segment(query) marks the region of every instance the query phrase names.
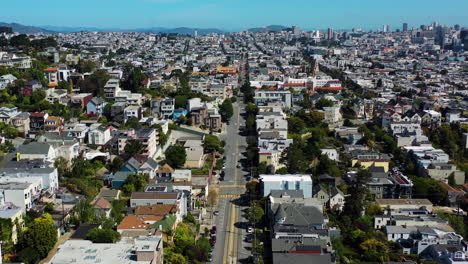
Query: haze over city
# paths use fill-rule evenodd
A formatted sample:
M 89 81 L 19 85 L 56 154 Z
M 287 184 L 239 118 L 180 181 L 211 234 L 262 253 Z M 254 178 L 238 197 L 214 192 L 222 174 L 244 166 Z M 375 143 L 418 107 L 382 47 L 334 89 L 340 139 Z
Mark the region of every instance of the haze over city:
M 94 0 L 70 1 L 4 0 L 0 5 L 0 263 L 47 264 L 468 264 L 468 0 L 398 0 L 388 1 L 366 0 L 269 0 Z
M 385 2 L 370 0 L 332 0 L 328 1 L 308 0 L 292 0 L 288 1 L 270 0 L 262 0 L 250 1 L 246 0 L 230 1 L 200 0 L 202 1 L 184 0 L 84 0 L 69 5 L 59 0 L 38 1 L 31 0 L 22 1 L 2 1 L 2 10 L 0 17 L 0 22 L 15 22 L 26 25 L 43 26 L 93 27 L 107 29 L 119 28 L 124 29 L 155 27 L 184 27 L 217 28 L 229 31 L 237 31 L 249 28 L 270 25 L 298 26 L 305 29 L 325 29 L 329 27 L 340 29 L 363 28 L 376 30 L 383 24 L 388 24 L 394 27 L 398 26 L 404 21 L 416 27 L 430 21 L 437 21 L 445 25 L 463 24 L 467 22 L 468 1 L 462 0 L 451 0 L 446 3 L 435 0 L 397 0 Z

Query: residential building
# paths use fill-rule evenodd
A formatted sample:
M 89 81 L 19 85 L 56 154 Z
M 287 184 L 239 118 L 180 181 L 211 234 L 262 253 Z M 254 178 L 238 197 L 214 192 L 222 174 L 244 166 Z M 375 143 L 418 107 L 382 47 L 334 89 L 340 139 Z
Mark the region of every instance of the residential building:
M 55 254 L 47 264 L 57 264 L 74 263 L 93 264 L 97 262 L 104 264 L 112 264 L 121 263 L 129 264 L 133 263 L 150 264 L 163 264 L 163 240 L 161 235 L 152 235 L 136 237 L 123 237 L 122 240 L 116 243 L 94 243 L 88 240 L 68 240 L 60 246 Z
M 272 190 L 302 190 L 305 198 L 312 198 L 312 179 L 310 175 L 290 174 L 282 175 L 278 174 L 274 175 L 266 175 L 264 174 L 259 176 L 261 183 L 262 192 L 264 197 L 266 197 L 270 194 Z

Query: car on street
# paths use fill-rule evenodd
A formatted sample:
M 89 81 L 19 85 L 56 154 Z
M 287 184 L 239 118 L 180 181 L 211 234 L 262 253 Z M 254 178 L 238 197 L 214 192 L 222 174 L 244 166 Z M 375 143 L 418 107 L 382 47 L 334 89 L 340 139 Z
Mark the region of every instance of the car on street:
M 253 233 L 254 230 L 253 227 L 249 226 L 247 229 L 248 234 L 249 233 Z
M 217 216 L 218 214 L 219 216 L 219 210 L 218 212 L 217 210 L 212 213 Z
M 210 234 L 215 234 L 217 231 L 217 227 L 215 226 L 213 226 L 210 231 L 212 233 Z
M 210 242 L 213 246 L 216 242 L 216 237 L 211 237 Z
M 238 163 L 237 168 L 241 168 L 241 165 L 239 164 Z

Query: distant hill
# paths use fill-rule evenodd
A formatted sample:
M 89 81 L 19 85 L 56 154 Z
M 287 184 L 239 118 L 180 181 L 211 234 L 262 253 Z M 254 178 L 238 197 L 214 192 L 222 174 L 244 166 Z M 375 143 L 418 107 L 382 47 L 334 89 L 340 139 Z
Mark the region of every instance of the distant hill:
M 271 26 L 261 27 L 260 27 L 248 29 L 248 31 L 253 32 L 278 32 L 288 28 L 288 27 L 283 26 L 279 25 L 269 25 Z
M 32 26 L 28 26 L 16 23 L 8 23 L 0 22 L 0 26 L 2 26 L 11 27 L 15 33 L 16 32 L 23 34 L 46 33 L 54 33 L 54 31 L 38 27 Z
M 30 34 L 43 32 L 44 33 L 67 33 L 85 31 L 93 32 L 96 31 L 101 31 L 108 32 L 106 31 L 121 32 L 129 32 L 168 33 L 172 33 L 186 35 L 194 35 L 196 30 L 199 35 L 206 35 L 212 33 L 216 33 L 221 34 L 226 32 L 222 30 L 215 28 L 190 28 L 186 27 L 170 28 L 159 27 L 130 29 L 112 28 L 85 27 L 76 27 L 56 26 L 52 26 L 48 25 L 39 27 L 31 26 L 27 26 L 15 23 L 6 23 L 0 22 L 0 26 L 12 27 L 13 31 L 19 33 Z
M 108 28 L 86 27 L 71 27 L 49 26 L 43 26 L 43 28 L 53 31 L 58 32 L 65 33 L 85 31 L 103 31 L 126 32 L 131 32 L 154 33 L 173 33 L 189 35 L 193 35 L 197 30 L 199 35 L 204 35 L 212 33 L 221 33 L 225 32 L 219 29 L 211 28 L 204 29 L 198 28 L 186 28 L 188 27 L 170 28 L 159 27 L 145 28 L 126 29 L 116 28 Z
M 215 33 L 220 34 L 225 33 L 225 31 L 219 29 L 213 28 L 189 28 L 185 27 L 173 28 L 168 28 L 157 27 L 153 28 L 148 28 L 136 29 L 136 31 L 141 32 L 162 33 L 173 33 L 185 35 L 194 35 L 196 30 L 198 33 L 198 35 L 206 35 L 211 33 Z
M 51 31 L 63 33 L 69 33 L 74 32 L 87 31 L 91 32 L 96 31 L 111 31 L 109 30 L 105 30 L 95 27 L 74 27 L 56 26 L 52 26 L 46 25 L 48 26 L 40 26 L 43 28 Z

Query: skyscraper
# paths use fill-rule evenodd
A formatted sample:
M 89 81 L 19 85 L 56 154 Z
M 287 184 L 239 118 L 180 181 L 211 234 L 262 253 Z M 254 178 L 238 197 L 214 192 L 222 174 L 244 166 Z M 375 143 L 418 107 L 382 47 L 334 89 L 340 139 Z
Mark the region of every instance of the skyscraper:
M 405 32 L 408 30 L 408 23 L 403 23 L 403 26 L 402 31 Z
M 333 28 L 328 28 L 328 37 L 327 35 L 328 40 L 333 40 L 334 38 L 334 32 Z
M 468 28 L 462 28 L 460 32 L 460 38 L 461 42 L 464 46 L 464 50 L 467 51 L 468 49 Z
M 388 25 L 383 25 L 383 30 L 381 31 L 385 33 L 390 32 L 390 26 Z
M 293 34 L 296 35 L 300 35 L 301 31 L 299 27 L 295 26 L 293 26 L 292 29 Z

